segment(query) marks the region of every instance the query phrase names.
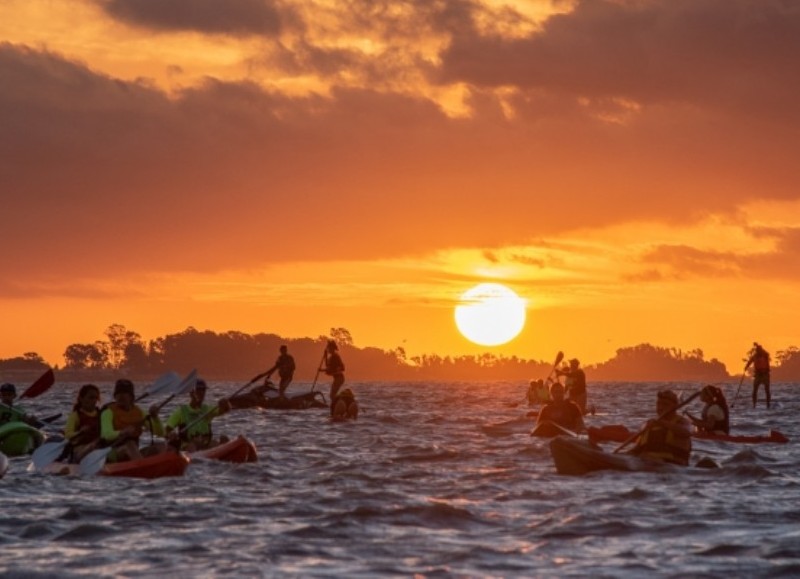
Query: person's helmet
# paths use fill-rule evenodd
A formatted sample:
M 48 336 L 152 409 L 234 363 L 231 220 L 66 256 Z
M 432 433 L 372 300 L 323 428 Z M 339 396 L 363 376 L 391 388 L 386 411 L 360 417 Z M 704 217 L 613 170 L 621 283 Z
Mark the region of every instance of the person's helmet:
M 351 389 L 350 388 L 346 388 L 341 392 L 340 396 L 344 398 L 350 399 L 354 399 L 354 395 Z
M 4 383 L 0 388 L 0 393 L 10 393 L 14 395 L 16 395 L 16 389 L 13 383 Z
M 578 359 L 574 358 L 570 360 L 569 361 L 570 366 L 578 366 L 580 365 L 580 361 Z
M 336 340 L 328 340 L 327 347 L 330 350 L 338 350 L 338 347 L 335 341 Z
M 113 394 L 115 396 L 120 393 L 127 393 L 133 396 L 134 394 L 134 386 L 132 381 L 127 379 L 118 379 L 115 383 Z

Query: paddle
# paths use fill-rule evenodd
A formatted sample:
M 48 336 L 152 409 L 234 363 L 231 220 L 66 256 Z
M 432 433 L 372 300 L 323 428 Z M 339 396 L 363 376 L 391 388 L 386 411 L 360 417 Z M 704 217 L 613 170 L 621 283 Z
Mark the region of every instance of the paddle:
M 552 367 L 549 373 L 544 381 L 545 383 L 551 380 L 551 378 L 556 369 L 558 365 L 564 358 L 564 353 L 561 351 L 559 351 L 556 357 Z M 525 402 L 527 399 L 527 393 L 525 399 L 521 402 L 517 402 L 511 403 L 511 407 L 516 407 L 520 404 Z
M 148 388 L 146 392 L 135 400 L 140 400 L 151 394 L 171 392 L 170 396 L 157 407 L 159 410 L 176 395 L 183 393 L 196 384 L 196 370 L 192 370 L 183 381 L 176 372 L 169 372 L 159 377 Z M 60 458 L 65 449 L 72 439 L 66 439 L 59 442 L 47 442 L 34 451 L 32 458 L 34 469 L 40 471 Z M 94 475 L 104 466 L 106 458 L 113 446 L 95 450 L 86 455 L 81 462 L 80 473 L 84 475 Z M 92 455 L 94 455 L 86 464 L 84 469 L 84 461 Z
M 323 354 L 319 364 L 317 370 L 314 380 L 312 384 L 311 392 L 313 393 L 320 373 L 323 367 L 323 363 L 325 362 L 327 351 L 327 347 L 323 352 Z
M 702 390 L 693 394 L 686 399 L 675 406 L 664 412 L 659 415 L 655 420 L 661 420 L 668 415 L 691 402 L 701 394 Z M 614 450 L 613 453 L 618 453 L 645 432 L 648 426 L 646 426 L 630 437 Z
M 49 369 L 32 384 L 20 395 L 20 399 L 27 398 L 35 398 L 47 391 L 54 385 L 55 381 L 53 370 L 49 368 Z
M 746 373 L 747 368 L 749 367 L 749 362 L 745 367 L 743 371 L 742 376 L 739 383 L 734 400 L 733 401 L 730 406 L 731 410 L 733 408 L 736 403 L 738 399 L 740 390 L 742 386 Z

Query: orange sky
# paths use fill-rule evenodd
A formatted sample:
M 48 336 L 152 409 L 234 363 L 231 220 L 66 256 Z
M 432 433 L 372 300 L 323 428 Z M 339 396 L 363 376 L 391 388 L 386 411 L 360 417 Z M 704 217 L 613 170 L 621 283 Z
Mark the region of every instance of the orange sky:
M 699 348 L 736 372 L 754 339 L 774 352 L 800 343 L 800 189 L 798 130 L 800 126 L 800 6 L 775 0 L 595 0 L 589 1 L 383 0 L 5 0 L 0 3 L 0 182 L 2 214 L 0 358 L 35 351 L 57 365 L 67 344 L 102 339 L 105 327 L 118 322 L 150 339 L 187 328 L 276 333 L 288 337 L 317 336 L 345 326 L 359 346 L 405 347 L 408 353 L 472 354 L 487 351 L 459 336 L 452 311 L 461 293 L 484 280 L 504 283 L 528 301 L 528 325 L 516 340 L 491 352 L 550 361 L 558 349 L 589 364 L 609 359 L 618 348 L 644 343 L 689 350 Z

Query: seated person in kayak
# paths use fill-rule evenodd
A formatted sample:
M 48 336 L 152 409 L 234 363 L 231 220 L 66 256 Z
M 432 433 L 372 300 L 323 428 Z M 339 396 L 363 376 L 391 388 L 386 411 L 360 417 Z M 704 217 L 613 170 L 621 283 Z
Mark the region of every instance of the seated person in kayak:
M 703 388 L 700 394 L 700 398 L 705 405 L 699 418 L 687 413 L 686 415 L 699 432 L 729 435 L 729 408 L 724 395 L 720 388 L 709 384 Z
M 671 390 L 658 391 L 656 407 L 657 417 L 648 421 L 636 440 L 635 446 L 629 453 L 647 459 L 688 466 L 691 450 L 691 422 L 676 412 L 679 402 L 677 394 Z
M 8 422 L 23 422 L 33 426 L 38 426 L 40 423 L 35 416 L 27 414 L 25 408 L 19 405 L 14 406 L 14 401 L 17 395 L 15 385 L 10 383 L 4 383 L 0 388 L 0 418 L 0 424 L 4 424 Z
M 100 398 L 99 388 L 93 384 L 85 384 L 80 389 L 72 411 L 67 419 L 64 433 L 65 437 L 69 442 L 68 451 L 71 455 L 71 462 L 78 463 L 87 454 L 96 448 L 100 440 L 101 431 L 99 402 Z
M 180 448 L 190 452 L 206 449 L 228 441 L 227 437 L 222 437 L 217 441 L 213 437 L 211 422 L 214 418 L 230 411 L 230 405 L 227 399 L 222 398 L 216 406 L 204 404 L 204 400 L 207 389 L 207 385 L 204 379 L 198 379 L 194 387 L 190 392 L 190 403 L 179 406 L 170 416 L 166 423 L 166 434 L 171 443 L 176 443 L 180 440 Z
M 536 424 L 537 425 L 545 421 L 550 421 L 564 428 L 577 433 L 585 431 L 586 429 L 581 411 L 577 404 L 573 401 L 564 399 L 565 390 L 563 385 L 559 382 L 553 382 L 550 387 L 550 396 L 552 401 L 544 405 L 539 413 Z
M 527 392 L 527 398 L 529 407 L 535 406 L 539 404 L 543 404 L 550 401 L 549 390 L 542 379 L 531 380 L 529 384 L 529 388 Z
M 359 411 L 358 404 L 352 391 L 350 388 L 346 388 L 338 394 L 332 403 L 333 411 L 332 418 L 335 420 L 357 419 Z
M 101 445 L 111 445 L 114 449 L 108 456 L 108 462 L 117 462 L 140 459 L 144 456 L 154 455 L 164 451 L 167 447 L 162 443 L 156 443 L 140 450 L 139 445 L 139 440 L 144 429 L 158 436 L 164 436 L 164 429 L 158 414 L 158 405 L 152 405 L 147 414 L 135 403 L 134 385 L 130 380 L 120 379 L 116 381 L 113 394 L 114 400 L 101 411 Z

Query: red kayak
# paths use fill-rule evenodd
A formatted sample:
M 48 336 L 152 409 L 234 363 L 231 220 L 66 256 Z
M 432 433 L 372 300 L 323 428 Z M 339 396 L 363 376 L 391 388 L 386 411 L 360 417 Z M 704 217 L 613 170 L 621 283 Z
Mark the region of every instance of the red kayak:
M 770 430 L 768 435 L 732 435 L 716 434 L 704 432 L 694 432 L 691 437 L 698 439 L 739 443 L 786 443 L 789 439 L 779 431 L 775 430 Z M 588 427 L 589 440 L 596 443 L 601 442 L 625 442 L 634 434 L 625 425 L 607 425 L 600 427 Z
M 111 463 L 106 463 L 96 474 L 101 476 L 128 477 L 151 479 L 165 477 L 182 476 L 191 461 L 187 454 L 168 451 L 136 460 Z M 42 472 L 61 475 L 80 475 L 80 465 L 55 462 L 43 468 Z
M 255 444 L 244 436 L 240 435 L 237 437 L 227 442 L 205 450 L 190 453 L 191 458 L 201 458 L 219 460 L 229 462 L 237 463 L 256 462 L 258 459 Z

